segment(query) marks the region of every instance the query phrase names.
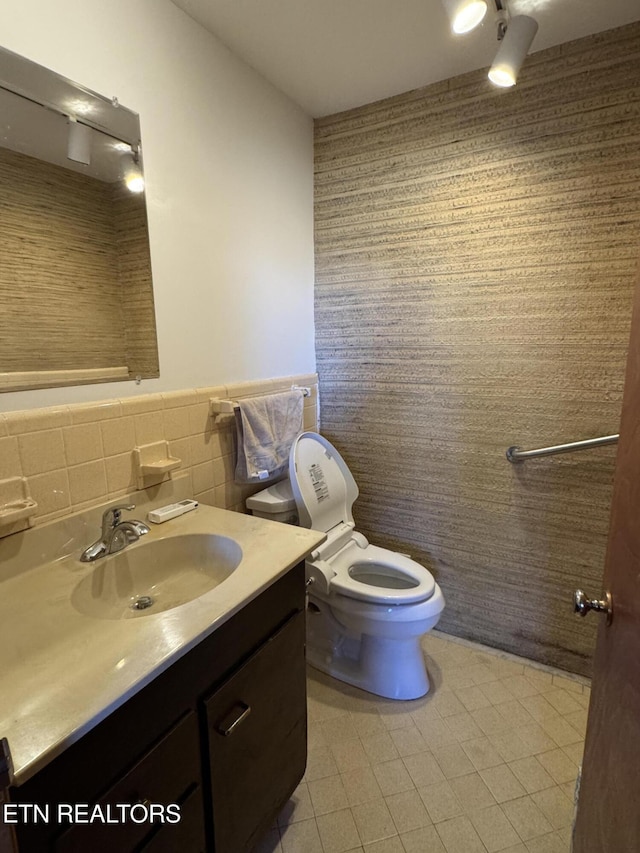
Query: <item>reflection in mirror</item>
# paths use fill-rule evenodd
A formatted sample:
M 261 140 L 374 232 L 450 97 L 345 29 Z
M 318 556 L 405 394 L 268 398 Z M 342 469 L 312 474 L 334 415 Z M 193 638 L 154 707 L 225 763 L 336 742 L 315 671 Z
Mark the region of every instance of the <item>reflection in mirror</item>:
M 17 55 L 0 48 L 0 391 L 159 376 L 158 359 L 138 115 L 109 99 L 99 96 Z

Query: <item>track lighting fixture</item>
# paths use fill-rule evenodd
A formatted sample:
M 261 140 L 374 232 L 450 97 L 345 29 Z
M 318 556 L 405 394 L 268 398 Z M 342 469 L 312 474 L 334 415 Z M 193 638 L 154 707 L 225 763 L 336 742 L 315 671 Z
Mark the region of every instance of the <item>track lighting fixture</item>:
M 518 73 L 524 61 L 538 29 L 538 25 L 534 18 L 519 14 L 508 21 L 505 34 L 488 75 L 491 82 L 500 87 L 506 88 L 515 85 Z
M 526 57 L 538 29 L 538 25 L 534 18 L 524 15 L 518 15 L 510 18 L 505 0 L 488 0 L 494 4 L 496 13 L 497 35 L 500 46 L 488 75 L 491 82 L 500 87 L 505 88 L 515 85 L 518 73 Z M 452 31 L 457 34 L 468 33 L 481 23 L 487 11 L 487 0 L 442 0 L 443 4 L 451 22 Z
M 442 0 L 450 20 L 452 31 L 456 34 L 461 34 L 469 32 L 481 23 L 487 11 L 487 5 L 486 0 Z

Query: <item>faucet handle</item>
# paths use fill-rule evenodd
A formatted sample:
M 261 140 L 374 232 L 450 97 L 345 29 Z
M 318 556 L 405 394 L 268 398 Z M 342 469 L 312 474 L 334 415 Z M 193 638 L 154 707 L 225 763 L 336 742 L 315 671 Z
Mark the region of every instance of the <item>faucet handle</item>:
M 104 511 L 102 518 L 102 525 L 103 537 L 120 523 L 122 510 L 131 511 L 136 508 L 134 504 L 112 506 Z

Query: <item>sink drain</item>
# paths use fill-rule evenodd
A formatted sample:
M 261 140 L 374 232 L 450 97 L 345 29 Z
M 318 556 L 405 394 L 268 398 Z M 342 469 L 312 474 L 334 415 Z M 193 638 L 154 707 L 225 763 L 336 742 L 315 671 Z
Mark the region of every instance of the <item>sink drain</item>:
M 150 608 L 154 603 L 154 599 L 150 596 L 139 596 L 130 606 L 132 610 L 144 610 Z

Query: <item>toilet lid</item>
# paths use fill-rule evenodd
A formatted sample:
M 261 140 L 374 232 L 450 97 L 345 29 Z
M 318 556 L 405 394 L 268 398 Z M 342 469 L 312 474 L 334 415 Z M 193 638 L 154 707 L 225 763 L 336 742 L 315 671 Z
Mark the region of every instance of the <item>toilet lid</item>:
M 289 477 L 298 512 L 300 525 L 326 532 L 343 523 L 353 522 L 352 507 L 359 494 L 357 485 L 346 463 L 332 444 L 319 434 L 312 432 L 304 432 L 295 439 L 290 452 L 289 465 Z

